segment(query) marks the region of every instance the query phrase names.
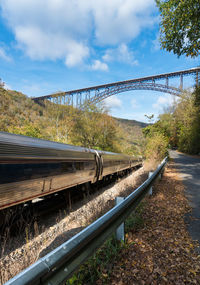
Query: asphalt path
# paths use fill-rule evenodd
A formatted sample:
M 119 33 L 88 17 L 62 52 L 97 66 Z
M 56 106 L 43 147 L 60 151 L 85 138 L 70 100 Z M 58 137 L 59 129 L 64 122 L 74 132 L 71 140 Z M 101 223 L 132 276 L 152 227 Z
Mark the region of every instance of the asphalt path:
M 192 212 L 186 215 L 185 219 L 188 229 L 189 232 L 193 240 L 198 240 L 199 244 L 200 244 L 200 157 L 198 157 L 187 155 L 174 151 L 170 151 L 170 156 L 174 161 L 177 169 L 183 181 L 183 183 L 185 187 L 185 193 L 187 198 L 188 198 L 190 206 L 192 207 Z M 197 251 L 200 255 L 200 246 L 197 249 Z

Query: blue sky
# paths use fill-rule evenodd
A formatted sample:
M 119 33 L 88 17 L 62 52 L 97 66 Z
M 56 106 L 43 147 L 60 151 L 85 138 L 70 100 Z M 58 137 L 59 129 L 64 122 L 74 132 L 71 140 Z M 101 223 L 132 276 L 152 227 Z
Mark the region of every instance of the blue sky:
M 20 91 L 29 96 L 39 96 L 61 91 L 65 91 L 112 82 L 186 69 L 199 65 L 199 59 L 190 59 L 183 56 L 179 58 L 175 55 L 161 50 L 159 44 L 159 15 L 154 0 L 47 0 L 1 0 L 0 5 L 0 76 L 9 88 Z M 173 99 L 170 95 L 151 91 L 130 91 L 105 99 L 112 115 L 123 118 L 146 121 L 145 114 L 157 116 Z M 185 88 L 194 83 L 189 79 L 185 81 Z

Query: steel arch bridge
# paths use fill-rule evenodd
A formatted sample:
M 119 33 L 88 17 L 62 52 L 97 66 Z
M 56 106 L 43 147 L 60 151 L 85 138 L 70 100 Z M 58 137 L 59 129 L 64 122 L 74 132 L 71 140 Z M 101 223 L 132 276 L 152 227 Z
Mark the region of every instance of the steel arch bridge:
M 118 94 L 124 92 L 135 90 L 149 90 L 162 92 L 172 94 L 170 95 L 180 96 L 180 94 L 182 90 L 179 88 L 172 87 L 170 86 L 166 87 L 166 86 L 162 84 L 148 83 L 141 83 L 137 84 L 129 83 L 131 84 L 127 84 L 115 87 L 115 86 L 111 88 L 111 87 L 107 90 L 103 90 L 102 92 L 96 93 L 94 97 L 90 99 L 90 103 L 97 103 L 113 95 Z
M 116 82 L 107 84 L 90 87 L 74 90 L 64 92 L 60 92 L 48 95 L 37 97 L 31 98 L 36 102 L 40 103 L 40 104 L 46 100 L 48 100 L 56 104 L 69 105 L 79 108 L 86 103 L 93 103 L 95 104 L 101 101 L 110 96 L 124 92 L 134 90 L 150 90 L 162 92 L 177 96 L 179 96 L 183 90 L 183 78 L 186 76 L 191 76 L 195 78 L 195 82 L 197 86 L 199 85 L 200 73 L 200 67 L 196 67 L 191 69 L 175 72 L 145 77 L 123 81 Z M 180 83 L 178 87 L 171 86 L 168 80 L 175 77 L 180 79 Z

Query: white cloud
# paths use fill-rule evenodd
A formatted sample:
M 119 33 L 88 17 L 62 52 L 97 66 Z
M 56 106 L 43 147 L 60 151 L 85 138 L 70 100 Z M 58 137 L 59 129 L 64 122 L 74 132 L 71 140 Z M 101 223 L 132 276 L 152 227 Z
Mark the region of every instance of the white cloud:
M 122 104 L 122 101 L 118 98 L 116 98 L 118 97 L 114 95 L 112 96 L 111 96 L 105 99 L 104 101 L 107 107 L 110 108 L 121 108 Z
M 143 28 L 151 28 L 155 21 L 155 17 L 151 15 L 155 7 L 154 0 L 140 0 L 139 2 L 135 0 L 73 0 L 68 1 L 64 0 L 1 0 L 0 8 L 6 21 L 14 34 L 18 45 L 30 58 L 40 60 L 49 59 L 51 60 L 62 59 L 69 67 L 82 64 L 85 60 L 89 58 L 92 47 L 93 38 L 95 35 L 95 44 L 104 48 L 108 45 L 115 45 L 119 46 L 122 60 L 130 60 L 134 61 L 133 55 L 128 50 L 126 44 L 138 36 Z
M 26 82 L 21 88 L 22 93 L 26 94 L 27 95 L 32 97 L 36 97 L 40 95 L 38 94 L 44 93 L 41 91 L 43 91 L 41 86 L 36 83 Z
M 76 43 L 74 42 L 70 47 L 68 50 L 68 54 L 66 55 L 66 59 L 65 61 L 66 65 L 70 67 L 75 66 L 79 64 L 82 64 L 84 59 L 85 58 L 89 56 L 89 48 L 81 44 Z
M 94 60 L 93 63 L 90 68 L 93 70 L 95 70 L 108 71 L 108 65 L 106 63 L 102 62 L 99 60 Z
M 166 107 L 171 106 L 174 101 L 175 100 L 176 100 L 174 96 L 167 94 L 162 95 L 164 96 L 159 96 L 156 102 L 156 103 L 153 104 L 152 107 L 157 110 L 159 111 Z
M 65 64 L 71 67 L 82 63 L 83 59 L 89 55 L 89 51 L 88 47 L 81 43 L 71 39 L 63 38 L 62 34 L 46 33 L 38 28 L 34 27 L 19 27 L 16 32 L 16 36 L 20 44 L 21 48 L 23 48 L 28 56 L 33 59 L 49 59 L 53 60 L 65 58 Z
M 155 7 L 154 0 L 140 0 L 139 2 L 136 0 L 94 0 L 96 1 L 91 1 L 92 5 L 92 9 L 94 17 L 95 27 L 95 32 L 96 38 L 98 43 L 103 44 L 109 44 L 114 45 L 119 44 L 122 42 L 128 42 L 137 37 L 142 29 L 148 27 L 152 26 L 154 22 L 154 18 L 150 16 L 152 11 Z
M 135 100 L 137 99 L 132 99 L 131 102 L 131 104 L 134 109 L 139 108 L 139 105 L 137 101 Z
M 152 41 L 152 43 L 153 45 L 151 50 L 153 51 L 157 51 L 160 50 L 161 47 L 160 42 L 159 36 L 160 38 L 159 34 L 157 34 L 156 39 Z
M 30 58 L 42 60 L 47 59 L 54 60 L 59 59 L 63 59 L 66 65 L 70 67 L 81 64 L 89 55 L 89 49 L 87 43 L 87 31 L 90 31 L 90 22 L 88 6 L 84 4 L 85 0 L 78 1 L 74 0 L 70 1 L 58 0 L 28 0 L 18 0 L 17 2 L 14 0 L 3 0 L 0 4 L 2 8 L 3 14 L 14 33 L 19 48 L 21 48 Z
M 0 58 L 6 61 L 11 61 L 11 57 L 7 55 L 7 54 L 4 48 L 2 47 L 0 47 Z
M 108 62 L 113 61 L 115 61 L 127 63 L 133 65 L 138 65 L 138 61 L 136 60 L 135 60 L 133 52 L 130 50 L 126 44 L 122 43 L 122 44 L 117 47 L 118 48 L 112 49 L 107 49 L 105 55 L 103 56 L 103 60 Z

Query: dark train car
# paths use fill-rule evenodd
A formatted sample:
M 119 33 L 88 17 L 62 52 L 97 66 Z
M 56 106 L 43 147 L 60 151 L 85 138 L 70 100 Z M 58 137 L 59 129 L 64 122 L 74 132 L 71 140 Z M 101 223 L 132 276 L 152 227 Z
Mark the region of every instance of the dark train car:
M 98 178 L 98 170 L 96 166 L 96 151 L 80 147 L 53 142 L 17 135 L 0 132 L 0 209 L 6 208 L 45 195 L 70 187 L 90 181 L 95 182 Z
M 116 153 L 109 152 L 105 152 L 101 151 L 100 154 L 102 160 L 103 168 L 102 173 L 102 177 L 112 174 L 122 171 L 131 167 L 130 162 L 130 156 Z
M 133 167 L 138 164 L 138 160 L 130 156 L 110 152 L 98 151 L 86 148 L 27 137 L 23 136 L 0 132 L 0 210 L 6 208 L 40 197 L 71 187 L 88 182 L 93 183 L 108 175 L 121 172 L 126 169 Z

